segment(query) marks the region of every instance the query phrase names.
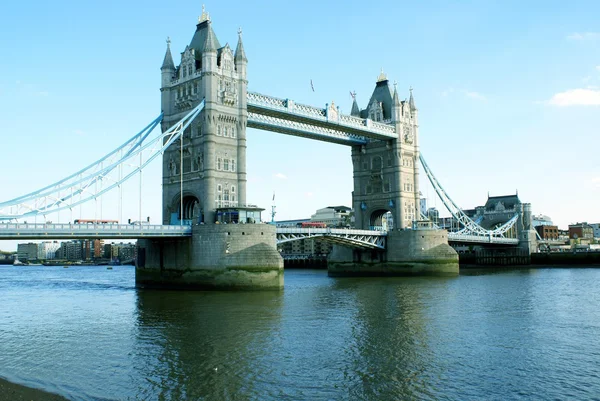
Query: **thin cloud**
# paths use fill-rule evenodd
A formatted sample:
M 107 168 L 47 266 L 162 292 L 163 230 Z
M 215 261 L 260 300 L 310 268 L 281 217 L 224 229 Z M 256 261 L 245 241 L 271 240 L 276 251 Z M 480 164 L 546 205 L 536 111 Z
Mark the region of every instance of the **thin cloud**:
M 600 188 L 600 177 L 595 177 L 591 179 L 591 182 L 593 186 Z
M 85 136 L 86 134 L 83 130 L 77 129 L 73 131 L 73 134 L 80 136 Z
M 312 198 L 314 196 L 313 192 L 306 192 L 305 195 L 307 198 Z
M 572 40 L 582 41 L 591 40 L 596 40 L 600 39 L 600 33 L 598 32 L 588 32 L 580 33 L 576 32 L 567 36 L 567 39 Z
M 276 173 L 278 174 L 274 174 L 274 177 L 280 179 L 285 179 L 283 180 L 287 179 L 287 176 L 281 173 Z
M 597 67 L 596 65 L 596 70 L 600 72 L 600 65 L 598 65 Z
M 465 96 L 466 96 L 469 98 L 480 101 L 487 101 L 487 99 L 485 96 L 478 92 L 465 90 L 464 92 Z
M 558 93 L 552 96 L 553 97 L 547 102 L 552 105 L 561 107 L 572 106 L 600 106 L 600 90 L 578 88 L 580 89 L 573 89 Z

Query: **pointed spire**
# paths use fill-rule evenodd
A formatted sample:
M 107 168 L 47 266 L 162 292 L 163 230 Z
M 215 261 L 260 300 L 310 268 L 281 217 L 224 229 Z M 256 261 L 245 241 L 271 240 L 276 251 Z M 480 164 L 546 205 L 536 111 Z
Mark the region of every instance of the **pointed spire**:
M 394 88 L 393 99 L 394 105 L 398 106 L 400 103 L 397 88 L 397 82 L 394 82 Z
M 381 68 L 381 71 L 378 77 L 377 82 L 377 83 L 382 82 L 388 81 L 387 76 L 384 72 L 383 68 Z
M 356 92 L 354 91 L 355 92 L 350 92 L 351 97 L 353 98 L 353 102 L 350 115 L 352 116 L 359 117 L 360 117 L 360 110 L 357 103 L 356 98 Z
M 215 42 L 214 37 L 214 32 L 212 31 L 212 27 L 210 26 L 210 22 L 209 20 L 208 30 L 206 33 L 206 37 L 203 50 L 205 52 L 216 52 Z
M 413 89 L 414 88 L 410 87 L 410 96 L 409 103 L 411 111 L 415 111 L 416 109 L 415 103 L 414 102 L 413 93 Z
M 166 52 L 161 69 L 161 70 L 168 69 L 175 70 L 175 66 L 173 60 L 170 49 L 170 45 L 171 41 L 169 37 L 168 37 L 166 41 L 167 43 L 167 48 Z
M 238 41 L 237 46 L 235 52 L 235 60 L 236 62 L 243 61 L 247 62 L 248 61 L 246 57 L 242 41 L 242 31 L 241 26 L 238 31 Z
M 198 17 L 198 24 L 199 24 L 205 21 L 210 21 L 210 16 L 208 12 L 206 12 L 205 6 L 203 3 L 202 8 L 202 12 L 201 16 Z

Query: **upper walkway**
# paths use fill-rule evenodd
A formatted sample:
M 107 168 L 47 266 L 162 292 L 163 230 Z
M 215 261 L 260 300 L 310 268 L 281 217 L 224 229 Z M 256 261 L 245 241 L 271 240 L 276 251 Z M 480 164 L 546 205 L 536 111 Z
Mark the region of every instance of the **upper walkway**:
M 249 91 L 247 97 L 248 127 L 260 129 L 329 142 L 347 145 L 359 145 L 367 143 L 369 139 L 385 140 L 397 139 L 397 134 L 394 126 L 389 124 L 377 122 L 370 120 L 343 114 L 333 105 L 322 108 L 300 104 L 288 99 L 282 99 Z

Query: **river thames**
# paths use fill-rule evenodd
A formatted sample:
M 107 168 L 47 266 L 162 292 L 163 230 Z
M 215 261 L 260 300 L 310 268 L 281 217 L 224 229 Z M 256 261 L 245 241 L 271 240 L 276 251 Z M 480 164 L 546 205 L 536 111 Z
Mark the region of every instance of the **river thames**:
M 329 278 L 324 270 L 285 270 L 285 289 L 280 292 L 185 292 L 136 290 L 133 266 L 101 267 L 0 266 L 0 378 L 53 392 L 73 400 L 440 400 L 503 400 L 600 399 L 600 269 L 532 269 L 463 274 L 454 278 Z

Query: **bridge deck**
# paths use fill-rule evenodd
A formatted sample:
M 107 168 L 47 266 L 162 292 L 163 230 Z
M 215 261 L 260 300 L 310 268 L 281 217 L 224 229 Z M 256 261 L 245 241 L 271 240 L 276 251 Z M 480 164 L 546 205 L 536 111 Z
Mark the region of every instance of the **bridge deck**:
M 57 239 L 129 239 L 152 238 L 181 237 L 191 236 L 191 226 L 182 225 L 112 224 L 22 224 L 18 223 L 14 224 L 9 223 L 7 224 L 0 224 L 0 239 L 7 240 L 23 239 L 32 240 Z

